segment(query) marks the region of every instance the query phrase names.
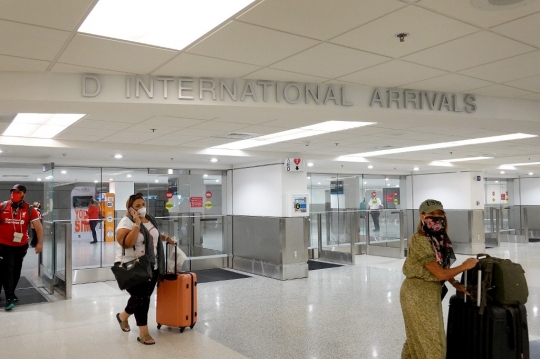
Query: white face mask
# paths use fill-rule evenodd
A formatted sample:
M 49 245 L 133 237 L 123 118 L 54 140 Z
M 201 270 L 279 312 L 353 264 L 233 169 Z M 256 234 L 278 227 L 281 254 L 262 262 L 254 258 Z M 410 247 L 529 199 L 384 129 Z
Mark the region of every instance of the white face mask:
M 147 208 L 143 207 L 141 208 L 137 211 L 139 215 L 140 218 L 144 218 L 146 214 L 146 209 Z

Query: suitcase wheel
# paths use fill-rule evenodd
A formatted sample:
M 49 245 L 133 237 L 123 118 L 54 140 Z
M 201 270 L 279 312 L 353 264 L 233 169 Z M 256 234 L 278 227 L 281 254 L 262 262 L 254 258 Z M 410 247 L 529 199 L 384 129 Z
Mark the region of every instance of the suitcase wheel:
M 180 333 L 183 333 L 185 329 L 185 327 L 181 327 L 180 329 Z
M 157 325 L 157 329 L 159 329 L 163 326 L 162 325 L 158 323 Z
M 196 324 L 192 324 L 190 327 L 190 329 L 194 329 L 193 328 L 195 325 Z

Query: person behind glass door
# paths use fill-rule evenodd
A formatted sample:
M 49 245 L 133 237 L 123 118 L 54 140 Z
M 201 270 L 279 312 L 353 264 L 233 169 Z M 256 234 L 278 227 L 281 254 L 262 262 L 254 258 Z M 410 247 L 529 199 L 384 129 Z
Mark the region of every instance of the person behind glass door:
M 155 344 L 154 339 L 150 336 L 147 323 L 150 300 L 159 276 L 165 274 L 165 265 L 164 250 L 161 241 L 166 241 L 172 244 L 176 243 L 171 238 L 159 232 L 155 218 L 146 213 L 146 203 L 141 192 L 130 196 L 126 203 L 127 213 L 120 221 L 116 229 L 116 236 L 117 240 L 115 265 L 119 264 L 122 258 L 123 249 L 125 249 L 125 263 L 135 259 L 135 252 L 140 256 L 146 254 L 153 267 L 153 277 L 151 281 L 140 284 L 127 289 L 130 296 L 124 311 L 115 315 L 122 331 L 130 332 L 128 319 L 133 313 L 140 333 L 137 339 L 140 343 L 147 345 Z M 150 245 L 146 246 L 146 240 Z
M 33 248 L 35 248 L 38 242 L 37 234 L 35 229 L 32 223 L 30 223 L 31 231 L 32 237 L 31 235 L 30 242 L 30 246 Z M 40 223 L 42 223 L 41 203 L 36 201 L 36 202 L 33 203 L 33 207 L 38 211 L 40 219 Z
M 92 244 L 97 243 L 97 239 L 96 226 L 100 223 L 99 212 L 100 214 L 99 204 L 92 196 L 91 202 L 88 208 L 87 213 L 90 227 L 93 239 Z
M 423 202 L 419 207 L 420 221 L 416 231 L 409 242 L 408 253 L 404 263 L 402 271 L 406 277 L 401 287 L 400 294 L 400 301 L 405 324 L 406 338 L 401 355 L 401 359 L 446 359 L 446 343 L 441 300 L 442 291 L 445 281 L 449 281 L 457 290 L 468 294 L 464 286 L 454 279 L 454 276 L 474 267 L 479 260 L 470 257 L 457 267 L 451 268 L 452 263 L 456 260 L 448 233 L 448 222 L 441 202 L 430 199 Z
M 379 232 L 380 228 L 379 221 L 380 212 L 382 211 L 383 206 L 380 199 L 377 196 L 377 195 L 376 191 L 373 191 L 371 200 L 369 201 L 367 205 L 368 209 L 369 210 L 373 220 L 374 226 L 374 232 Z
M 43 230 L 40 220 L 40 215 L 35 207 L 29 214 L 29 204 L 24 199 L 26 192 L 26 187 L 17 183 L 11 190 L 11 199 L 5 202 L 6 206 L 0 215 L 0 256 L 2 259 L 0 262 L 0 283 L 3 287 L 5 292 L 6 298 L 5 310 L 8 311 L 13 309 L 18 299 L 15 294 L 15 290 L 20 278 L 23 261 L 29 247 L 28 242 L 29 238 L 28 233 L 29 224 L 32 223 L 36 232 L 38 240 L 35 249 L 35 253 L 40 253 L 42 250 L 42 242 Z

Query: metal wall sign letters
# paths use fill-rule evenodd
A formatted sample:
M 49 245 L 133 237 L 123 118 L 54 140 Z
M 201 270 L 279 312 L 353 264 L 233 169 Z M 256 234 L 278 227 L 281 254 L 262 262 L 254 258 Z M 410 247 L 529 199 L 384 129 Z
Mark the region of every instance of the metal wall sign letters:
M 475 95 L 469 94 L 453 94 L 434 92 L 409 90 L 393 89 L 384 90 L 375 88 L 370 104 L 371 108 L 377 105 L 383 108 L 412 109 L 418 109 L 422 110 L 426 108 L 430 110 L 473 113 L 477 109 Z

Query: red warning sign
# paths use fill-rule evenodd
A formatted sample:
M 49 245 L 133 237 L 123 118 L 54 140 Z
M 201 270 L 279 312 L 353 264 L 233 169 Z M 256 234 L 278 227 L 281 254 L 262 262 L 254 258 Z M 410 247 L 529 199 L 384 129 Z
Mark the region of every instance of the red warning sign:
M 205 196 L 205 197 L 209 199 L 210 198 L 212 198 L 212 192 L 210 191 L 206 191 Z
M 198 208 L 203 207 L 203 197 L 190 197 L 190 207 L 193 208 Z
M 167 191 L 166 193 L 166 197 L 167 199 L 171 199 L 173 196 L 173 192 L 171 191 Z

